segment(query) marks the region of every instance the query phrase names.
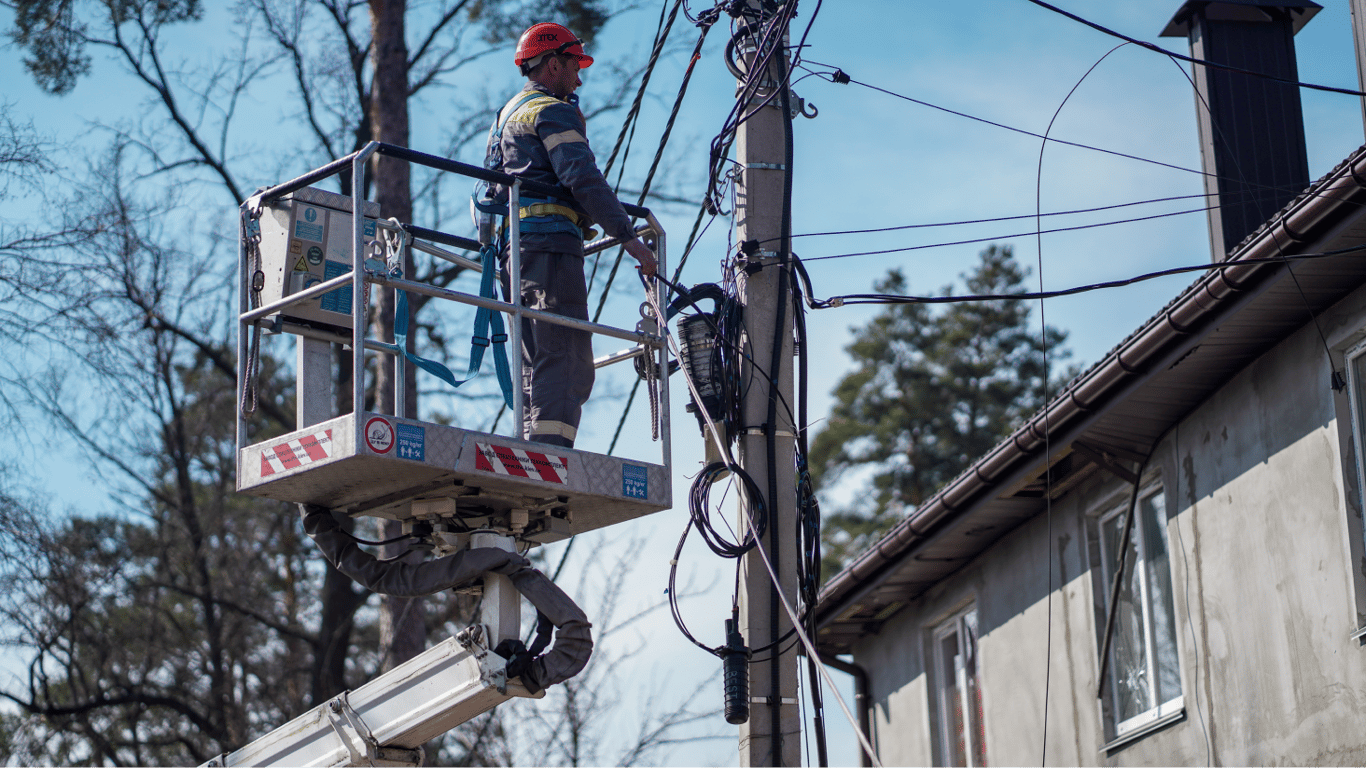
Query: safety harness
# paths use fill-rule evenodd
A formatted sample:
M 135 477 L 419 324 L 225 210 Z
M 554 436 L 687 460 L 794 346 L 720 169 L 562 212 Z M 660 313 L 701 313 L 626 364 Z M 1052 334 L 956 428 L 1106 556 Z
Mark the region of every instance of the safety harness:
M 579 239 L 589 239 L 597 234 L 591 229 L 591 219 L 559 201 L 550 198 L 523 194 L 519 196 L 518 218 L 522 234 L 574 233 Z M 508 193 L 506 188 L 491 182 L 478 182 L 471 198 L 480 234 L 497 232 L 498 245 L 505 246 L 508 209 Z M 500 138 L 508 122 L 520 110 L 538 100 L 544 100 L 544 105 L 562 101 L 533 89 L 519 94 L 508 102 L 491 124 L 485 161 L 485 169 L 502 172 L 504 160 Z M 495 230 L 492 225 L 495 217 L 502 217 L 501 225 Z

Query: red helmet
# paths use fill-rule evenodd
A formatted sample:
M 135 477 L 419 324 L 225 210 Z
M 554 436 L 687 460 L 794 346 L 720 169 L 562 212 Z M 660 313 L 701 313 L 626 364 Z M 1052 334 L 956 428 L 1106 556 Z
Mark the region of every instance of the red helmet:
M 557 23 L 542 22 L 534 25 L 525 31 L 520 37 L 513 62 L 520 67 L 532 60 L 546 53 L 563 54 L 573 56 L 578 60 L 581 69 L 589 67 L 593 62 L 593 58 L 585 54 L 582 43 L 565 27 Z

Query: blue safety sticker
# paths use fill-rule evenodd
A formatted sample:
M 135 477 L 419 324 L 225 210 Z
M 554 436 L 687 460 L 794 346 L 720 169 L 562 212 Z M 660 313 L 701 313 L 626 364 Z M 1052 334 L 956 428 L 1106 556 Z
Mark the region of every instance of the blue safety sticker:
M 647 467 L 627 464 L 622 464 L 623 496 L 642 499 L 648 499 L 648 474 Z
M 376 221 L 369 219 L 365 219 L 362 223 L 362 229 L 363 237 L 370 238 L 374 238 L 376 233 Z
M 425 429 L 419 426 L 399 423 L 396 427 L 397 451 L 396 455 L 400 458 L 418 461 L 425 461 Z
M 321 297 L 320 305 L 321 309 L 342 314 L 350 315 L 352 302 L 352 290 L 350 286 L 328 292 Z M 326 260 L 324 264 L 324 281 L 329 280 L 351 272 L 350 265 L 341 262 Z
M 324 233 L 324 220 L 322 212 L 318 209 L 311 207 L 303 207 L 299 212 L 295 222 L 294 237 L 304 240 L 322 242 Z

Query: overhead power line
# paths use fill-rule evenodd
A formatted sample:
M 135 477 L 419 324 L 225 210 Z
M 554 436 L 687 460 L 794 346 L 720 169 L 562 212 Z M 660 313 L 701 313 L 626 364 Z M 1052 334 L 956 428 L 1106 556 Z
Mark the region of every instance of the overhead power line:
M 1257 77 L 1309 89 L 1361 97 L 1366 97 L 1366 93 L 1357 90 L 1316 84 L 1279 77 L 1264 73 L 1207 60 L 1199 59 L 1173 52 L 1151 43 L 1134 38 L 1059 8 L 1041 0 L 1029 0 L 1027 1 L 1108 35 L 1164 55 L 1194 64 Z
M 1038 229 L 1013 234 L 973 238 L 954 241 L 899 247 L 879 250 L 820 256 L 803 259 L 807 262 L 906 252 L 936 248 L 996 241 L 1047 234 L 1084 230 L 1152 220 L 1213 210 L 1219 206 L 1204 207 L 1126 219 L 1048 229 Z
M 1170 268 L 1122 279 L 1050 291 L 1004 294 L 981 294 L 934 296 L 921 296 L 886 294 L 848 294 L 809 302 L 813 308 L 820 309 L 859 304 L 943 304 L 1011 300 L 1034 300 L 1054 298 L 1126 286 L 1150 280 L 1185 273 L 1218 270 L 1257 264 L 1284 264 L 1288 262 L 1313 260 L 1341 256 L 1366 251 L 1366 245 L 1330 251 L 1260 258 L 1251 258 Z

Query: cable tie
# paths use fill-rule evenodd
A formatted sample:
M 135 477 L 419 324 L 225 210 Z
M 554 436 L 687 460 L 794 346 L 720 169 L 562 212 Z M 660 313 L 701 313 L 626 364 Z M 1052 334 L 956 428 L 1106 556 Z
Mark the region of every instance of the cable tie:
M 767 696 L 755 696 L 751 698 L 751 703 L 766 705 L 773 705 L 775 702 L 773 697 Z M 785 705 L 795 705 L 798 703 L 797 699 L 788 697 L 783 697 L 777 700 L 777 703 Z

